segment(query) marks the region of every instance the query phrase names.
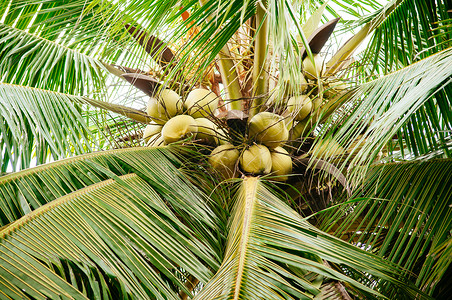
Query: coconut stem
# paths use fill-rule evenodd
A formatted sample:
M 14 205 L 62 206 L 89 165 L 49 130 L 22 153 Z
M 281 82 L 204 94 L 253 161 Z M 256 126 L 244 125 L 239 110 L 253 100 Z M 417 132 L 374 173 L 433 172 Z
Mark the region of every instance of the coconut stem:
M 250 118 L 259 111 L 263 103 L 263 97 L 268 91 L 268 73 L 266 61 L 266 56 L 268 40 L 268 19 L 266 14 L 267 0 L 257 3 L 256 14 L 256 24 L 258 28 L 255 38 L 254 68 L 253 69 L 253 93 L 254 99 L 250 108 Z
M 217 56 L 219 59 L 220 72 L 223 84 L 228 94 L 229 100 L 230 105 L 232 110 L 242 110 L 242 105 L 241 100 L 243 97 L 239 80 L 239 77 L 231 54 L 228 46 L 226 43 L 221 49 Z M 206 4 L 207 0 L 200 0 L 199 2 L 201 6 Z M 206 20 L 211 21 L 211 16 Z
M 220 73 L 222 78 L 222 82 L 227 91 L 229 98 L 229 102 L 232 110 L 242 110 L 241 100 L 243 97 L 241 92 L 241 88 L 238 77 L 238 74 L 233 61 L 232 56 L 227 45 L 227 43 L 218 54 L 219 60 L 220 69 Z

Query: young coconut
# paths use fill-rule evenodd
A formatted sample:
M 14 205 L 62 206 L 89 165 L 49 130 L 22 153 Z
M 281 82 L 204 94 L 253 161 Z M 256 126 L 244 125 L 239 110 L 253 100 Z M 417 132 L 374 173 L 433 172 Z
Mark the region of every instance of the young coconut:
M 170 144 L 189 137 L 195 137 L 198 129 L 197 124 L 194 118 L 190 116 L 186 115 L 177 115 L 169 120 L 163 127 L 161 133 L 166 144 Z
M 315 97 L 312 101 L 312 112 L 317 114 L 318 113 L 320 112 L 318 111 L 321 106 L 323 102 L 323 100 L 318 94 L 317 97 Z
M 208 160 L 210 164 L 213 168 L 221 173 L 226 179 L 236 177 L 236 164 L 238 160 L 239 156 L 239 151 L 231 144 L 225 144 L 215 148 L 212 152 Z
M 287 87 L 286 91 L 290 94 L 300 94 L 306 91 L 308 86 L 308 83 L 305 77 L 302 72 L 297 72 L 295 75 L 295 81 L 286 80 Z
M 308 55 L 303 61 L 303 69 L 305 73 L 306 77 L 313 80 L 319 78 L 317 77 L 321 75 L 323 67 L 323 60 L 320 55 L 316 54 L 313 55 L 315 66 L 313 64 L 311 60 Z
M 275 148 L 285 143 L 289 137 L 289 133 L 284 120 L 282 116 L 273 113 L 267 112 L 262 112 L 257 114 L 250 120 L 249 125 L 249 135 L 257 141 L 271 148 Z
M 324 96 L 327 98 L 333 98 L 339 94 L 340 93 L 349 88 L 349 86 L 346 82 L 342 81 L 335 81 L 331 82 L 326 82 L 324 85 Z
M 287 107 L 288 111 L 293 115 L 294 115 L 294 119 L 297 121 L 301 121 L 307 117 L 311 112 L 312 106 L 312 102 L 310 98 L 306 95 L 300 95 L 292 97 L 288 100 Z
M 147 125 L 145 129 L 143 134 L 143 138 L 146 144 L 154 135 L 155 135 L 161 132 L 162 128 L 162 125 L 154 123 L 150 123 L 152 124 Z
M 342 155 L 345 153 L 345 149 L 336 141 L 330 138 L 328 138 L 323 140 L 318 143 L 313 147 L 312 152 L 314 154 L 318 157 L 328 158 L 336 156 Z
M 162 125 L 168 120 L 168 118 L 163 108 L 159 104 L 158 100 L 155 98 L 151 97 L 148 101 L 147 106 L 147 113 L 152 119 L 155 123 Z
M 266 146 L 262 145 L 252 145 L 246 150 L 244 150 L 240 158 L 240 165 L 243 171 L 254 174 L 258 175 L 259 174 L 267 174 L 271 172 L 272 164 L 271 155 L 269 150 Z
M 226 131 L 222 128 L 218 128 L 217 135 L 218 139 L 218 143 L 221 145 L 229 144 L 228 139 L 228 135 Z
M 285 149 L 281 147 L 277 147 L 271 151 L 271 155 L 272 165 L 271 172 L 277 177 L 273 178 L 273 179 L 277 181 L 286 181 L 288 178 L 287 174 L 288 175 L 292 173 L 292 160 L 289 154 Z
M 204 117 L 214 113 L 218 106 L 219 98 L 212 92 L 208 90 L 204 89 L 193 89 L 188 95 L 186 99 L 184 104 L 189 114 L 195 118 Z
M 155 122 L 159 124 L 163 124 L 170 118 L 182 112 L 182 104 L 181 97 L 177 93 L 173 91 L 168 89 L 163 89 L 160 93 L 157 98 L 153 97 L 149 99 L 147 107 L 147 113 Z
M 210 120 L 206 118 L 197 118 L 195 120 L 197 124 L 198 129 L 197 133 L 196 138 L 204 141 L 209 144 L 214 145 L 218 145 L 219 143 L 218 132 L 219 130 L 216 124 Z

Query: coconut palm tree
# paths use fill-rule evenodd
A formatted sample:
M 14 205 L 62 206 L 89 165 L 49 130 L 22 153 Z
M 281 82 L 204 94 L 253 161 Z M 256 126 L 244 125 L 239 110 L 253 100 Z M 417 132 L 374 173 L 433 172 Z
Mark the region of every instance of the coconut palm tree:
M 0 169 L 0 299 L 262 299 L 445 299 L 450 292 L 452 245 L 451 110 L 452 47 L 451 2 L 446 0 L 398 0 L 386 1 L 363 0 L 299 1 L 275 0 L 253 1 L 39 0 L 0 0 Z

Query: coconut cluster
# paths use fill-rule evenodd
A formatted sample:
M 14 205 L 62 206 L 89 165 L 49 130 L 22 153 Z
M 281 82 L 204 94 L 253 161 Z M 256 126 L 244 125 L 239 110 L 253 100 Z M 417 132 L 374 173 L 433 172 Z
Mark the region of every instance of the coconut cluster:
M 292 161 L 288 152 L 282 147 L 288 140 L 289 132 L 283 116 L 269 112 L 261 112 L 255 115 L 248 121 L 245 142 L 234 145 L 224 141 L 225 133 L 209 117 L 215 114 L 218 107 L 218 97 L 213 93 L 204 89 L 193 89 L 184 99 L 174 91 L 166 89 L 148 100 L 147 112 L 153 122 L 145 128 L 143 138 L 148 145 L 153 146 L 166 145 L 188 139 L 195 140 L 203 144 L 215 146 L 208 159 L 211 166 L 225 178 L 232 178 L 238 176 L 239 172 L 257 175 L 270 174 L 276 175 L 275 179 L 284 181 L 292 171 Z
M 273 174 L 276 180 L 285 181 L 292 172 L 292 158 L 284 146 L 289 140 L 289 127 L 293 129 L 290 136 L 297 136 L 297 132 L 301 130 L 299 124 L 307 123 L 311 114 L 320 107 L 320 96 L 313 99 L 309 95 L 314 94 L 311 82 L 321 77 L 323 72 L 323 63 L 316 55 L 314 59 L 315 65 L 307 57 L 303 63 L 303 71 L 300 75 L 297 88 L 289 89 L 289 99 L 285 101 L 285 106 L 284 110 L 275 109 L 279 114 L 267 111 L 256 114 L 246 122 L 247 130 L 242 132 L 243 140 L 231 140 L 231 144 L 225 141 L 227 134 L 210 118 L 217 113 L 219 99 L 214 93 L 208 90 L 199 88 L 191 91 L 184 98 L 174 91 L 166 88 L 148 101 L 147 112 L 152 121 L 144 130 L 143 139 L 150 146 L 161 146 L 186 140 L 190 140 L 213 148 L 208 160 L 211 167 L 219 172 L 225 178 L 234 178 L 241 173 L 257 175 Z M 325 92 L 325 96 L 329 97 L 347 87 L 335 82 L 325 82 L 325 86 L 329 87 L 330 95 Z M 336 151 L 331 151 L 332 143 L 325 143 L 316 147 L 313 151 L 317 153 L 331 153 L 335 155 Z
M 215 94 L 208 90 L 199 88 L 191 91 L 185 99 L 173 90 L 165 89 L 158 93 L 156 97 L 151 97 L 148 102 L 147 107 L 147 113 L 153 122 L 147 126 L 144 132 L 143 137 L 148 146 L 159 146 L 166 145 L 187 139 L 196 139 L 206 144 L 215 145 L 219 145 L 222 141 L 221 137 L 225 137 L 221 129 L 207 117 L 213 115 L 217 109 L 218 105 L 218 98 Z
M 327 113 L 330 106 L 326 105 L 331 101 L 332 105 L 340 94 L 342 96 L 344 91 L 349 88 L 349 85 L 337 78 L 327 76 L 325 64 L 322 57 L 318 54 L 314 54 L 313 59 L 306 57 L 302 62 L 303 69 L 292 77 L 292 81 L 286 80 L 273 90 L 266 103 L 267 109 L 281 113 L 285 118 L 287 127 L 292 129 L 291 136 L 294 140 L 300 137 L 299 133 L 307 133 L 303 130 L 312 119 L 314 122 L 325 113 Z
M 281 146 L 287 142 L 288 136 L 288 131 L 283 117 L 273 113 L 267 112 L 262 112 L 255 115 L 248 123 L 248 143 L 236 146 L 230 144 L 226 144 L 219 146 L 213 150 L 209 158 L 209 162 L 213 168 L 220 172 L 226 178 L 231 178 L 237 176 L 239 168 L 244 173 L 249 173 L 255 175 L 272 174 L 276 175 L 275 180 L 287 181 L 288 176 L 292 171 L 292 161 L 288 152 Z
M 239 151 L 238 147 L 231 144 L 225 144 L 219 146 L 214 149 L 209 157 L 209 164 L 225 178 L 234 178 L 239 174 L 238 169 L 239 167 L 242 172 L 257 175 L 271 174 L 275 175 L 275 180 L 280 181 L 284 181 L 288 179 L 288 175 L 292 172 L 292 159 L 288 152 L 283 147 L 270 148 L 261 144 L 255 144 L 250 146 Z
M 271 174 L 279 176 L 274 179 L 283 181 L 287 179 L 287 175 L 291 173 L 292 169 L 292 161 L 288 152 L 282 146 L 288 141 L 289 133 L 284 118 L 277 114 L 269 112 L 261 112 L 252 117 L 249 122 L 248 134 L 251 141 L 255 143 L 243 151 L 240 160 L 240 165 L 243 171 L 254 174 Z
M 144 130 L 143 139 L 148 146 L 161 146 L 183 141 L 191 144 L 196 143 L 196 148 L 206 154 L 211 150 L 208 161 L 211 167 L 219 172 L 225 178 L 233 178 L 241 174 L 263 175 L 274 174 L 276 180 L 286 181 L 292 170 L 292 158 L 286 149 L 289 145 L 295 149 L 305 141 L 300 137 L 306 137 L 316 120 L 320 122 L 330 111 L 334 111 L 334 106 L 325 105 L 339 94 L 344 95 L 342 91 L 348 88 L 344 83 L 327 75 L 324 61 L 318 53 L 302 60 L 302 69 L 291 75 L 289 80 L 282 77 L 268 82 L 272 91 L 280 91 L 271 94 L 264 107 L 259 107 L 261 112 L 256 113 L 250 106 L 254 101 L 244 103 L 245 112 L 229 111 L 226 118 L 223 110 L 218 114 L 219 99 L 215 93 L 203 88 L 194 89 L 182 97 L 175 90 L 163 89 L 148 101 L 147 112 L 152 121 Z M 326 141 L 311 148 L 311 152 L 323 155 L 338 155 L 343 149 L 332 141 Z M 247 117 L 248 110 L 255 116 Z M 221 114 L 227 119 L 220 119 Z M 225 134 L 224 127 L 230 135 Z

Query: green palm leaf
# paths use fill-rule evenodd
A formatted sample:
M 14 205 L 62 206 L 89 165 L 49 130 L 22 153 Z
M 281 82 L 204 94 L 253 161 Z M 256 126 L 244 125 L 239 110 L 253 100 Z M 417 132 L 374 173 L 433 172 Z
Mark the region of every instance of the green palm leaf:
M 147 180 L 163 195 L 177 215 L 183 218 L 188 222 L 193 224 L 195 232 L 201 237 L 205 236 L 202 229 L 206 226 L 214 228 L 216 224 L 212 217 L 214 214 L 210 208 L 206 206 L 207 200 L 198 190 L 192 188 L 180 174 L 171 162 L 176 163 L 175 157 L 170 154 L 169 150 L 144 148 L 138 148 L 104 151 L 75 157 L 0 177 L 0 193 L 3 199 L 0 203 L 2 224 L 7 224 L 52 201 L 83 188 L 99 183 L 110 178 L 114 178 L 134 172 Z M 212 241 L 216 235 L 212 233 L 206 236 L 206 242 Z
M 21 85 L 27 85 L 39 88 L 68 93 L 81 95 L 104 89 L 104 76 L 102 73 L 105 69 L 100 61 L 74 50 L 49 40 L 33 35 L 26 31 L 11 27 L 4 24 L 0 24 L 0 71 L 2 75 L 0 79 L 4 82 Z
M 113 115 L 108 123 L 106 114 L 110 112 L 128 117 L 128 123 L 147 123 L 150 119 L 143 111 L 120 105 L 78 96 L 53 92 L 34 88 L 0 83 L 0 135 L 5 136 L 0 142 L 0 148 L 5 155 L 0 163 L 1 171 L 5 172 L 10 165 L 14 169 L 27 168 L 34 159 L 38 165 L 47 162 L 51 159 L 59 159 L 73 155 L 89 152 L 99 147 L 98 143 L 112 138 L 98 135 L 95 139 L 92 133 L 94 129 L 110 127 L 110 134 L 115 138 L 114 131 L 128 124 L 123 122 L 115 122 Z M 82 115 L 81 109 L 88 106 L 102 109 L 101 111 L 85 109 Z M 13 153 L 22 153 L 14 156 Z
M 397 70 L 447 48 L 451 46 L 450 42 L 452 33 L 451 27 L 448 24 L 450 17 L 447 11 L 451 8 L 448 6 L 447 1 L 442 0 L 434 1 L 410 0 L 396 0 L 389 4 L 394 6 L 392 13 L 385 16 L 384 21 L 376 28 L 368 47 L 365 48 L 364 58 L 372 63 L 368 64 L 375 70 L 380 70 L 385 73 Z
M 377 291 L 371 289 L 323 263 L 324 260 L 355 272 L 365 272 L 379 277 L 382 285 L 388 284 L 400 293 L 414 293 L 398 279 L 402 271 L 396 266 L 358 248 L 334 238 L 312 226 L 267 189 L 263 183 L 254 177 L 247 177 L 243 181 L 237 193 L 234 207 L 229 224 L 229 232 L 224 259 L 217 273 L 195 298 L 200 299 L 310 299 L 319 294 L 321 281 L 340 280 L 359 293 L 360 289 L 369 299 L 378 295 Z
M 448 11 L 449 7 L 447 1 L 397 0 L 388 5 L 394 7 L 393 11 L 385 17 L 383 21 L 377 26 L 370 42 L 363 55 L 364 66 L 370 66 L 370 73 L 376 72 L 386 74 L 407 66 L 450 47 L 451 36 L 450 15 Z M 410 155 L 420 156 L 433 151 L 442 150 L 446 157 L 451 157 L 446 145 L 451 128 L 445 128 L 444 124 L 450 123 L 450 100 L 452 93 L 450 86 L 446 85 L 426 101 L 425 105 L 412 115 L 409 120 L 398 133 L 399 143 L 405 143 Z M 440 115 L 436 112 L 438 105 L 440 109 Z
M 141 178 L 133 173 L 110 180 L 103 181 L 57 199 L 41 207 L 19 220 L 3 228 L 0 233 L 2 237 L 1 245 L 2 257 L 0 264 L 4 291 L 26 299 L 41 299 L 73 296 L 77 299 L 88 298 L 146 298 L 153 297 L 169 299 L 178 299 L 177 290 L 190 294 L 184 283 L 187 279 L 181 270 L 195 275 L 198 280 L 205 283 L 210 278 L 211 274 L 207 266 L 216 267 L 214 253 L 198 241 L 189 228 L 180 222 L 168 208 L 162 198 L 163 192 L 153 188 Z M 157 181 L 153 185 L 160 186 Z
M 349 240 L 358 245 L 369 248 L 380 256 L 384 257 L 414 273 L 420 275 L 415 279 L 417 287 L 432 295 L 439 280 L 446 271 L 445 266 L 450 264 L 451 258 L 448 254 L 451 250 L 452 211 L 451 206 L 452 180 L 451 175 L 452 161 L 448 159 L 438 160 L 384 164 L 373 167 L 369 173 L 364 184 L 355 192 L 354 197 L 361 197 L 361 200 L 353 204 L 346 204 L 340 209 L 327 215 L 324 220 L 325 230 L 335 232 L 337 236 Z M 335 220 L 342 220 L 338 224 Z
M 416 143 L 426 142 L 426 152 L 436 150 L 437 145 L 432 141 L 440 141 L 442 136 L 449 130 L 450 126 L 448 119 L 448 110 L 442 108 L 451 106 L 449 98 L 437 98 L 443 100 L 435 106 L 429 106 L 428 100 L 435 95 L 445 87 L 450 86 L 450 74 L 452 74 L 452 49 L 450 48 L 396 72 L 362 85 L 357 89 L 351 99 L 352 106 L 344 106 L 343 114 L 339 122 L 333 116 L 324 128 L 323 138 L 333 136 L 345 149 L 349 149 L 352 153 L 341 162 L 342 169 L 347 165 L 368 167 L 376 160 L 380 152 L 400 131 L 404 134 L 399 141 L 401 149 L 410 140 Z M 429 111 L 425 116 L 425 123 L 420 122 L 416 123 L 417 128 L 413 131 L 407 131 L 402 128 L 409 123 L 411 118 L 424 111 L 424 109 Z M 354 168 L 353 175 L 356 183 L 365 172 L 366 168 Z M 329 125 L 340 123 L 340 127 L 335 134 Z M 334 149 L 328 149 L 323 157 L 330 157 Z M 435 114 L 441 115 L 443 120 L 434 123 L 440 119 Z M 430 137 L 432 142 L 425 141 L 425 137 Z
M 84 118 L 70 96 L 40 90 L 5 84 L 0 84 L 0 134 L 2 138 L 0 144 L 0 151 L 5 154 L 1 162 L 1 171 L 5 172 L 9 166 L 14 169 L 19 168 L 23 169 L 29 167 L 34 158 L 38 164 L 46 162 L 51 158 L 58 159 L 66 157 L 74 153 L 81 154 L 91 150 L 96 146 Z

